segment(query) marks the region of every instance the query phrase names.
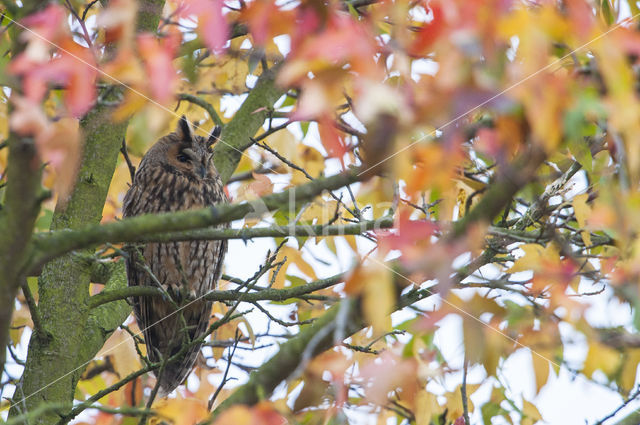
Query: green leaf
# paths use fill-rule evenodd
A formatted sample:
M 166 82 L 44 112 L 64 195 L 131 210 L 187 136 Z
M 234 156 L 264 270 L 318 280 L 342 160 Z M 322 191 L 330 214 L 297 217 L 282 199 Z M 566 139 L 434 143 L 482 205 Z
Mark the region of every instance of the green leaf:
M 52 221 L 53 215 L 53 211 L 51 210 L 45 209 L 38 218 L 36 222 L 36 229 L 38 230 L 45 231 L 49 230 Z
M 300 122 L 301 129 L 303 133 L 303 137 L 305 137 L 308 131 L 309 126 L 309 122 Z

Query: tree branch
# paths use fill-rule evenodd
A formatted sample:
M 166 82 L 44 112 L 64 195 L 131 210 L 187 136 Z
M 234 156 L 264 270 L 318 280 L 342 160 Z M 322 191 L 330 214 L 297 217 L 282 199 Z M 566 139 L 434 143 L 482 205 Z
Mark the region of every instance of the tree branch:
M 240 219 L 252 213 L 260 214 L 277 209 L 283 206 L 291 206 L 309 201 L 326 190 L 333 190 L 354 182 L 358 180 L 357 168 L 347 172 L 311 182 L 280 193 L 269 195 L 250 202 L 245 202 L 238 204 L 224 204 L 208 208 L 161 214 L 147 214 L 101 225 L 89 225 L 76 230 L 65 230 L 48 233 L 34 239 L 29 269 L 37 269 L 43 264 L 70 251 L 89 247 L 104 243 L 134 242 L 147 235 L 195 229 Z
M 224 124 L 214 108 L 211 104 L 200 98 L 194 95 L 186 93 L 182 93 L 178 95 L 178 99 L 187 101 L 203 108 L 210 116 L 216 125 L 223 127 Z
M 228 229 L 210 228 L 187 232 L 167 233 L 142 237 L 134 242 L 157 242 L 203 240 L 238 239 L 246 240 L 267 237 L 303 237 L 357 235 L 367 231 L 392 228 L 394 221 L 393 217 L 386 216 L 378 219 L 339 225 L 328 225 L 324 224 L 310 225 L 293 225 L 283 226 L 275 225 L 267 227 L 260 227 L 236 229 Z
M 241 293 L 236 290 L 213 290 L 206 295 L 204 299 L 212 301 L 232 301 L 239 300 L 250 303 L 260 301 L 284 301 L 293 298 L 299 297 L 319 290 L 328 288 L 342 282 L 344 278 L 344 274 L 339 274 L 332 277 L 318 280 L 307 284 L 285 289 L 263 289 L 256 292 Z M 89 302 L 90 308 L 95 308 L 99 306 L 119 300 L 123 300 L 135 296 L 163 296 L 163 292 L 159 288 L 148 286 L 132 286 L 130 287 L 122 287 L 115 289 L 106 289 L 102 292 L 91 297 Z
M 263 124 L 274 104 L 286 91 L 275 85 L 275 78 L 278 66 L 268 70 L 264 71 L 256 84 L 232 119 L 224 127 L 222 137 L 225 143 L 217 143 L 214 148 L 214 163 L 224 183 L 228 181 L 236 167 L 244 151 L 250 144 L 250 140 Z
M 238 404 L 253 405 L 259 401 L 261 395 L 267 397 L 284 380 L 289 379 L 293 371 L 298 370 L 303 365 L 305 356 L 315 356 L 325 351 L 366 326 L 362 319 L 362 315 L 359 306 L 359 300 L 345 299 L 341 303 L 330 308 L 312 324 L 301 328 L 300 333 L 280 346 L 279 351 L 272 358 L 250 374 L 249 381 L 240 387 L 215 409 L 211 416 L 199 425 L 211 424 L 219 414 L 233 405 Z M 435 294 L 433 290 L 424 288 L 411 291 L 399 298 L 396 307 L 396 311 Z M 458 283 L 479 268 L 490 261 L 490 257 L 486 257 L 484 261 L 475 263 L 475 269 L 468 268 L 456 274 L 454 278 Z M 396 272 L 394 276 L 396 280 L 401 279 L 414 283 L 401 273 Z M 406 282 L 398 283 L 398 287 L 406 287 Z M 335 323 L 343 324 L 342 329 Z
M 490 223 L 496 215 L 498 215 L 518 191 L 533 179 L 538 168 L 544 160 L 546 156 L 541 147 L 536 146 L 532 146 L 528 151 L 522 154 L 511 164 L 506 165 L 496 181 L 491 185 L 486 193 L 475 206 L 460 220 L 455 223 L 453 227 L 453 231 L 450 236 L 455 237 L 461 236 L 472 223 L 484 221 Z

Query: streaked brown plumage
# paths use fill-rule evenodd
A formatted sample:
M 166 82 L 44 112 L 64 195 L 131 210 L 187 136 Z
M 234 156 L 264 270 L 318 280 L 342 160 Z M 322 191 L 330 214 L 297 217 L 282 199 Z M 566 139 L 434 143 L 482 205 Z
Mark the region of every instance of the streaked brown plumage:
M 162 286 L 171 299 L 160 297 L 135 297 L 134 302 L 134 312 L 139 325 L 143 332 L 150 361 L 157 362 L 175 355 L 185 346 L 205 333 L 209 321 L 212 303 L 198 298 L 215 287 L 220 276 L 227 245 L 226 241 L 193 241 L 162 243 L 149 243 L 137 252 L 132 251 L 126 261 L 128 282 L 129 286 Z M 194 134 L 189 122 L 183 116 L 176 131 L 158 140 L 144 156 L 136 173 L 133 182 L 124 199 L 123 217 L 145 214 L 200 208 L 227 201 L 220 178 L 213 164 L 211 145 L 220 133 L 220 127 L 216 128 L 208 140 Z M 201 344 L 193 344 L 179 360 L 167 364 L 159 377 L 162 396 L 168 394 L 185 380 L 194 364 L 200 349 Z M 139 262 L 144 261 L 151 273 Z M 176 305 L 182 307 L 176 313 Z

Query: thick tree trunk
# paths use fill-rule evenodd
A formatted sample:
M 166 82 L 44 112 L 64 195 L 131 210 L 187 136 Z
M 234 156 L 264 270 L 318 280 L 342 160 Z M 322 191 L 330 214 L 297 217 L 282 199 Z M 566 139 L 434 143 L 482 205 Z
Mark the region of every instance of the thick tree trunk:
M 16 390 L 10 415 L 14 416 L 40 409 L 43 413 L 30 422 L 36 424 L 64 423 L 72 418 L 66 416 L 70 409 L 76 386 L 87 362 L 92 359 L 108 337 L 126 318 L 131 308 L 123 301 L 113 302 L 91 310 L 88 303 L 91 266 L 75 252 L 58 258 L 46 264 L 39 278 L 39 309 L 47 339 L 33 334 L 30 342 L 26 366 L 21 382 Z M 51 230 L 74 229 L 100 222 L 104 204 L 126 128 L 126 123 L 113 124 L 110 118 L 113 108 L 96 107 L 80 122 L 86 139 L 82 162 L 76 185 L 65 209 L 58 208 L 54 214 Z M 223 135 L 226 143 L 216 147 L 216 164 L 224 172 L 225 182 L 236 167 L 242 151 L 250 145 L 250 137 L 254 135 L 266 118 L 268 111 L 284 92 L 274 85 L 274 72 L 266 72 L 228 125 L 229 133 Z M 148 30 L 156 27 L 163 3 L 156 0 L 148 0 L 140 9 L 145 12 L 137 19 L 140 27 Z M 125 287 L 126 282 L 121 272 L 110 278 L 108 286 L 114 289 Z M 65 406 L 64 408 L 42 409 L 43 406 Z
M 24 373 L 14 395 L 11 415 L 24 414 L 44 404 L 56 404 L 66 406 L 61 409 L 47 412 L 31 421 L 36 424 L 48 424 L 57 423 L 71 407 L 76 386 L 85 364 L 100 348 L 110 333 L 98 328 L 91 329 L 98 323 L 90 314 L 88 303 L 91 265 L 72 253 L 56 259 L 45 266 L 38 280 L 39 301 L 38 305 L 46 338 L 41 337 L 38 332 L 32 333 Z M 110 184 L 115 169 L 120 147 L 127 128 L 127 122 L 113 123 L 111 117 L 114 108 L 97 105 L 80 121 L 85 140 L 83 157 L 76 183 L 68 203 L 62 208 L 59 204 L 54 213 L 51 229 L 56 230 L 68 228 L 76 229 L 85 225 L 99 223 Z M 139 2 L 141 12 L 138 19 L 138 28 L 142 31 L 154 31 L 157 27 L 164 3 L 160 0 L 146 0 Z

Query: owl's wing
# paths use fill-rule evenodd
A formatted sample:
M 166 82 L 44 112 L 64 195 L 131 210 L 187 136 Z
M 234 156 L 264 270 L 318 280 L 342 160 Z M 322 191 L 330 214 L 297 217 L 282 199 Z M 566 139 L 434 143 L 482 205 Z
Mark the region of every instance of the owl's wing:
M 123 217 L 130 217 L 139 215 L 143 213 L 147 200 L 147 195 L 141 186 L 134 181 L 133 185 L 128 190 L 123 201 Z M 131 247 L 125 249 L 128 255 L 125 258 L 125 264 L 128 286 L 146 286 L 148 278 L 145 271 L 136 266 L 136 262 L 141 259 L 140 257 L 143 253 Z M 130 299 L 136 320 L 147 341 L 151 330 L 147 328 L 152 324 L 151 299 L 148 297 L 133 297 Z M 149 355 L 155 357 L 153 353 L 149 353 Z

